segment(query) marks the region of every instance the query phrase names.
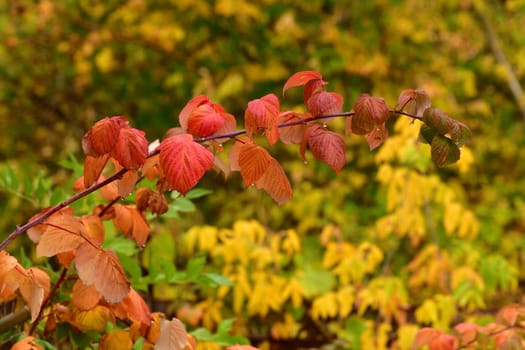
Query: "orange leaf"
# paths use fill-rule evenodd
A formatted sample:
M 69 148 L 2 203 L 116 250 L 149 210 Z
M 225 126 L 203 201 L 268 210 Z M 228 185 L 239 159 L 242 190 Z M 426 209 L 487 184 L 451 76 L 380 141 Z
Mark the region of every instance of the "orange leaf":
M 320 79 L 312 79 L 305 84 L 304 89 L 303 95 L 304 99 L 304 104 L 308 106 L 308 102 L 312 96 L 320 92 L 324 91 L 324 86 L 328 84 L 328 83 Z
M 301 71 L 293 74 L 286 82 L 283 88 L 283 96 L 287 90 L 291 88 L 304 85 L 308 83 L 309 81 L 314 80 L 322 80 L 322 77 L 320 73 L 313 71 Z
M 177 310 L 176 314 L 177 318 L 193 326 L 197 326 L 201 320 L 203 316 L 203 310 L 202 308 L 193 306 L 189 304 L 185 304 Z
M 201 145 L 193 141 L 192 135 L 187 134 L 183 134 L 166 138 L 160 145 L 160 164 L 166 176 L 166 179 L 172 188 L 183 194 L 187 193 L 199 180 L 207 171 L 213 167 L 214 161 L 214 157 L 211 152 Z
M 313 155 L 319 160 L 327 164 L 338 174 L 343 167 L 346 161 L 345 158 L 345 143 L 343 138 L 339 134 L 327 130 L 319 125 L 312 125 L 305 134 L 306 135 L 309 147 Z M 304 159 L 304 145 L 301 151 Z
M 145 244 L 149 235 L 149 225 L 145 218 L 139 211 L 135 205 L 124 205 L 114 204 L 115 214 L 114 222 L 117 229 L 125 235 L 134 239 L 139 247 L 143 247 Z
M 194 136 L 200 137 L 204 137 L 209 136 L 215 133 L 224 125 L 225 121 L 224 117 L 217 112 L 210 103 L 205 103 L 200 105 L 191 112 L 188 119 L 187 124 L 187 131 Z
M 517 304 L 509 304 L 504 307 L 499 311 L 497 315 L 497 319 L 499 322 L 508 326 L 515 326 L 518 321 L 520 316 L 525 316 L 525 307 L 521 305 Z
M 146 160 L 142 168 L 142 173 L 148 180 L 152 181 L 159 177 L 162 177 L 163 175 L 161 170 L 159 158 L 160 157 L 157 153 L 157 155 L 151 157 Z
M 307 102 L 308 111 L 309 110 L 313 116 L 317 116 L 327 114 L 334 114 L 342 112 L 343 101 L 343 97 L 341 95 L 331 92 L 321 91 L 316 93 L 309 98 Z
M 11 350 L 44 350 L 44 348 L 37 343 L 36 342 L 34 337 L 33 336 L 29 336 L 14 344 L 11 348 Z
M 125 168 L 135 170 L 141 167 L 144 163 L 148 154 L 148 142 L 143 131 L 133 128 L 122 128 L 120 130 L 118 140 L 110 154 Z
M 185 131 L 187 131 L 188 127 L 188 120 L 193 110 L 200 106 L 200 105 L 208 103 L 212 103 L 211 102 L 207 96 L 203 95 L 200 95 L 193 98 L 189 101 L 187 103 L 181 111 L 179 115 L 179 121 L 181 128 Z
M 156 344 L 155 349 L 162 350 L 188 350 L 192 349 L 190 342 L 189 335 L 186 331 L 184 326 L 180 320 L 173 318 L 171 321 L 163 320 L 160 325 L 160 336 Z
M 100 343 L 98 350 L 127 350 L 133 348 L 133 343 L 129 332 L 124 330 L 116 330 L 107 333 L 103 336 Z
M 246 186 L 253 184 L 261 178 L 270 165 L 270 162 L 272 158 L 264 148 L 252 143 L 245 143 L 240 146 L 239 152 L 238 163 L 242 177 Z
M 101 218 L 96 215 L 85 215 L 80 218 L 84 226 L 86 236 L 90 238 L 91 242 L 97 245 L 101 245 L 104 241 L 105 230 L 102 222 Z
M 95 123 L 91 129 L 84 135 L 82 142 L 83 149 L 85 154 L 95 157 L 110 153 L 116 145 L 119 138 L 120 129 L 128 124 L 127 119 L 123 117 L 117 116 L 115 117 L 107 118 L 107 117 Z
M 18 280 L 19 284 L 18 288 L 26 304 L 28 305 L 31 312 L 31 321 L 34 322 L 39 314 L 44 298 L 45 290 L 43 286 L 41 286 L 35 275 L 34 271 L 28 270 L 22 272 Z M 46 288 L 49 290 L 49 283 Z
M 116 304 L 112 304 L 111 307 L 113 311 L 118 318 L 123 319 L 127 318 L 132 321 L 141 323 L 144 325 L 150 325 L 152 320 L 152 316 L 149 308 L 142 297 L 132 287 L 130 291 L 121 302 Z
M 0 251 L 0 282 L 1 282 L 3 278 L 9 271 L 15 267 L 17 263 L 17 259 L 15 257 L 11 256 L 5 251 L 1 250 L 3 251 Z
M 125 273 L 116 255 L 112 252 L 97 248 L 87 242 L 80 245 L 77 250 L 75 258 L 75 263 L 80 279 L 87 285 L 93 284 L 96 288 L 108 302 L 117 303 L 121 301 L 130 290 L 130 284 L 125 275 Z
M 36 250 L 37 256 L 41 257 L 42 256 L 50 257 L 60 253 L 70 251 L 75 249 L 85 241 L 85 228 L 80 218 L 69 214 L 52 215 L 45 223 L 47 227 L 41 237 Z
M 224 123 L 221 128 L 218 129 L 216 133 L 219 134 L 224 134 L 232 132 L 236 130 L 236 120 L 234 116 L 228 113 L 224 112 L 220 112 L 221 115 L 224 119 Z M 225 142 L 229 140 L 229 138 L 219 138 L 215 140 L 216 142 L 221 143 Z
M 432 328 L 424 327 L 419 330 L 416 335 L 413 346 L 413 349 L 417 350 L 418 349 L 424 345 L 429 345 L 433 340 L 438 338 L 441 333 L 443 332 Z
M 134 190 L 138 180 L 139 180 L 138 172 L 135 170 L 128 170 L 122 177 L 122 178 L 114 182 L 116 186 L 120 198 L 125 198 Z
M 359 98 L 355 102 L 353 108 L 355 114 L 352 119 L 352 132 L 359 135 L 363 135 L 372 132 L 375 125 L 384 124 L 390 115 L 389 109 L 383 98 L 373 97 L 367 94 L 361 94 Z
M 115 324 L 115 318 L 110 309 L 106 306 L 98 305 L 91 309 L 83 311 L 76 309 L 73 312 L 73 318 L 72 323 L 83 332 L 91 331 L 102 332 L 106 327 L 108 322 Z
M 259 99 L 256 99 L 249 102 L 245 114 L 245 125 L 247 133 L 250 138 L 261 130 L 264 130 L 269 143 L 271 145 L 276 144 L 278 137 L 278 130 L 277 126 L 279 119 L 280 107 L 278 98 L 273 94 L 268 94 Z
M 292 189 L 288 179 L 284 171 L 278 161 L 273 158 L 271 158 L 269 165 L 267 169 L 264 173 L 255 183 L 256 187 L 264 190 L 280 205 L 284 203 L 292 198 Z
M 74 306 L 81 310 L 89 310 L 95 307 L 99 302 L 101 298 L 100 294 L 93 285 L 85 285 L 81 280 L 77 280 L 73 286 L 71 299 Z
M 106 165 L 109 158 L 110 157 L 106 154 L 99 156 L 95 157 L 87 155 L 84 162 L 84 174 L 83 178 L 84 182 L 84 187 L 86 188 L 90 186 L 94 183 L 98 181 L 104 168 Z
M 365 135 L 365 138 L 368 143 L 370 151 L 371 151 L 380 146 L 387 139 L 388 135 L 388 131 L 385 126 L 385 123 L 376 126 L 370 133 Z
M 281 128 L 279 132 L 279 136 L 281 141 L 285 144 L 300 144 L 306 129 L 306 124 L 297 124 L 299 125 L 286 126 Z M 287 111 L 280 114 L 279 123 L 292 123 L 301 121 L 303 119 L 296 113 L 291 111 Z
M 226 347 L 226 350 L 258 350 L 258 348 L 248 345 L 232 345 L 234 346 L 230 346 Z

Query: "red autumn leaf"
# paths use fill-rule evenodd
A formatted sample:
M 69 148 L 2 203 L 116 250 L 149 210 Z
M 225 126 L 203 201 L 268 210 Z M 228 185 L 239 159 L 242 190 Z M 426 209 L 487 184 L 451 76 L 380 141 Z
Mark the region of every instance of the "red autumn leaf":
M 118 139 L 119 139 L 120 129 L 128 125 L 127 118 L 119 116 L 109 118 L 107 117 L 95 123 L 91 129 L 84 135 L 82 142 L 84 153 L 91 156 L 97 157 L 111 152 L 117 143 Z
M 214 157 L 211 152 L 201 145 L 193 141 L 192 135 L 187 134 L 183 134 L 170 137 L 162 141 L 160 145 L 160 164 L 170 186 L 182 194 L 186 194 L 213 165 L 214 161 Z
M 123 320 L 127 318 L 132 321 L 141 323 L 149 326 L 152 320 L 152 316 L 149 308 L 143 299 L 138 292 L 137 293 L 132 287 L 129 292 L 122 300 L 122 301 L 116 304 L 112 304 L 111 308 L 115 314 L 118 318 Z
M 207 96 L 203 95 L 200 95 L 193 98 L 184 106 L 179 115 L 179 122 L 181 127 L 185 132 L 188 128 L 188 120 L 192 112 L 198 107 L 203 104 L 211 103 L 211 102 Z
M 455 350 L 459 345 L 459 341 L 457 337 L 447 334 L 439 330 L 434 329 L 425 327 L 425 328 L 420 329 L 416 335 L 413 346 L 412 348 L 416 350 L 425 345 L 427 345 L 429 350 Z
M 115 227 L 125 235 L 134 239 L 139 247 L 143 247 L 145 244 L 149 235 L 149 224 L 140 212 L 135 205 L 126 205 L 114 204 L 115 214 L 114 222 Z
M 191 350 L 192 346 L 190 342 L 190 337 L 188 333 L 187 333 L 183 324 L 180 320 L 174 318 L 170 321 L 166 320 L 162 320 L 160 326 L 160 336 L 157 342 L 156 341 L 155 349 L 160 350 Z
M 109 158 L 110 157 L 106 154 L 99 156 L 95 157 L 87 155 L 84 162 L 84 174 L 83 178 L 84 182 L 84 188 L 90 187 L 94 183 L 98 181 L 104 168 L 106 165 Z
M 205 103 L 200 105 L 191 112 L 188 118 L 187 125 L 187 132 L 197 137 L 204 137 L 209 136 L 215 133 L 224 125 L 225 121 L 224 117 L 217 112 L 210 103 Z
M 85 285 L 81 280 L 77 280 L 74 285 L 72 291 L 71 299 L 74 306 L 81 310 L 89 310 L 95 307 L 99 302 L 102 296 L 96 289 L 93 285 Z
M 319 92 L 314 94 L 308 99 L 307 104 L 308 109 L 313 116 L 316 116 L 328 114 L 334 114 L 342 112 L 343 101 L 343 97 L 337 93 L 322 91 Z
M 498 312 L 497 319 L 499 322 L 508 326 L 515 326 L 518 322 L 519 318 L 525 316 L 525 307 L 518 304 L 509 304 L 504 307 Z
M 47 227 L 41 237 L 36 249 L 37 256 L 43 256 L 50 257 L 63 252 L 67 252 L 75 249 L 86 240 L 85 235 L 85 229 L 81 219 L 69 214 L 52 215 L 45 223 Z
M 247 142 L 241 145 L 239 149 L 238 165 L 240 169 L 240 172 L 246 186 L 253 184 L 261 178 L 270 165 L 272 157 L 269 154 L 264 148 L 256 145 L 256 144 Z
M 115 253 L 94 247 L 91 243 L 87 242 L 82 244 L 78 247 L 74 261 L 80 278 L 84 284 L 89 285 L 93 284 L 97 290 L 108 302 L 117 303 L 121 301 L 128 293 L 130 289 L 130 284 L 125 275 L 125 273 Z
M 114 158 L 125 168 L 135 170 L 141 167 L 144 163 L 148 154 L 148 142 L 143 131 L 133 128 L 122 128 L 120 130 L 118 140 L 114 148 L 111 153 Z
M 452 131 L 457 122 L 451 118 L 445 113 L 437 108 L 429 108 L 424 111 L 423 116 L 423 120 L 426 125 L 436 131 L 439 135 L 444 135 Z
M 327 164 L 338 174 L 343 167 L 346 161 L 345 158 L 345 143 L 343 138 L 339 134 L 327 130 L 319 125 L 312 125 L 305 133 L 304 139 L 301 145 L 301 154 L 304 160 L 305 156 L 306 141 L 310 149 L 315 158 Z
M 282 127 L 279 132 L 279 136 L 281 141 L 285 144 L 300 144 L 304 133 L 306 129 L 306 125 L 303 123 L 295 125 L 287 126 Z M 279 121 L 280 124 L 283 124 L 299 122 L 303 119 L 296 113 L 291 111 L 287 111 L 280 114 Z
M 370 133 L 365 135 L 365 138 L 368 143 L 370 151 L 371 151 L 380 146 L 387 139 L 388 135 L 388 131 L 386 127 L 385 128 L 385 123 L 376 126 Z
M 313 71 L 301 71 L 293 74 L 286 82 L 283 88 L 283 96 L 287 90 L 291 88 L 304 85 L 308 83 L 309 81 L 314 80 L 322 80 L 322 77 L 320 73 Z
M 312 79 L 305 84 L 304 89 L 303 98 L 304 96 L 304 104 L 307 105 L 309 100 L 313 95 L 318 93 L 324 91 L 324 86 L 328 84 L 328 83 L 320 79 Z
M 471 343 L 474 342 L 477 337 L 479 327 L 475 324 L 467 322 L 464 322 L 457 324 L 454 328 L 458 333 L 460 337 L 463 344 Z
M 424 111 L 431 106 L 430 98 L 429 97 L 424 90 L 407 89 L 402 91 L 398 99 L 395 109 L 398 110 L 403 110 L 408 113 L 415 115 L 422 116 Z
M 284 171 L 278 161 L 273 158 L 271 158 L 270 162 L 268 167 L 264 173 L 255 183 L 256 187 L 264 190 L 280 205 L 284 203 L 292 198 L 292 189 L 288 179 Z
M 230 133 L 236 130 L 236 120 L 234 116 L 228 113 L 224 112 L 220 112 L 221 115 L 224 119 L 224 123 L 221 128 L 217 130 L 216 134 L 225 134 Z M 225 142 L 229 140 L 229 138 L 219 138 L 215 140 L 216 142 L 221 143 Z
M 385 123 L 388 119 L 390 115 L 389 109 L 383 98 L 373 97 L 367 94 L 361 94 L 354 104 L 353 109 L 355 113 L 352 120 L 352 132 L 359 135 L 369 134 L 373 129 L 375 125 L 379 125 Z
M 253 141 L 246 137 L 238 137 L 230 149 L 228 156 L 231 171 L 240 171 L 239 160 L 239 155 L 241 148 L 244 144 L 249 144 L 253 143 Z
M 259 99 L 256 99 L 249 102 L 244 117 L 247 134 L 250 138 L 261 130 L 263 130 L 270 145 L 272 145 L 276 143 L 278 139 L 278 129 L 277 125 L 279 120 L 280 107 L 278 98 L 273 94 L 268 94 Z

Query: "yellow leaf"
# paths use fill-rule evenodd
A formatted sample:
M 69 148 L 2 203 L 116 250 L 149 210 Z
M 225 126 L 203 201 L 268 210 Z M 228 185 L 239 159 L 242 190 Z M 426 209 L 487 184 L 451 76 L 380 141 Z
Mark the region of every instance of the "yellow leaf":
M 99 349 L 102 350 L 127 350 L 132 348 L 133 344 L 132 340 L 128 331 L 122 330 L 115 330 L 117 331 L 112 331 L 105 334 L 102 338 L 100 342 Z
M 73 311 L 74 320 L 74 324 L 80 329 L 85 332 L 90 331 L 97 331 L 99 332 L 105 329 L 108 322 L 115 324 L 115 318 L 113 314 L 109 308 L 101 305 L 96 305 L 93 309 L 85 311 L 77 310 Z

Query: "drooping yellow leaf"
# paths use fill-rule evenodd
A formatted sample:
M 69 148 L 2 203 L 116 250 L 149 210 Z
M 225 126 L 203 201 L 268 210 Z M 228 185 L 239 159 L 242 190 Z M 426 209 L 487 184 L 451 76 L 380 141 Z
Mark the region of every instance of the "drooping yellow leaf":
M 125 330 L 117 330 L 106 333 L 100 341 L 99 350 L 127 350 L 132 348 L 133 344 L 131 337 L 129 332 Z

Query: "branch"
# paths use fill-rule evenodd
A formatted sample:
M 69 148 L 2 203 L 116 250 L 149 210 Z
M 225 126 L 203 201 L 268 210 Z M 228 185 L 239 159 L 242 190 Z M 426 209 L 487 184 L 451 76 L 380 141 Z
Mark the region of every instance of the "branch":
M 523 121 L 525 125 L 525 96 L 521 85 L 503 51 L 498 38 L 492 26 L 486 13 L 484 4 L 475 1 L 473 5 L 474 12 L 481 23 L 489 44 L 497 62 L 504 67 L 507 77 L 507 83 L 522 115 Z
M 0 245 L 0 250 L 4 250 L 9 244 L 14 239 L 31 228 L 44 222 L 47 218 L 74 202 L 90 194 L 108 184 L 121 178 L 128 170 L 124 168 L 99 183 L 95 183 L 91 186 L 81 191 L 43 213 L 38 217 L 29 221 L 25 224 L 16 228 Z M 313 121 L 338 117 L 349 117 L 355 115 L 355 112 L 350 111 L 331 114 L 327 114 L 314 116 L 295 121 L 287 122 L 278 124 L 278 128 L 288 127 L 297 125 L 306 124 Z M 217 139 L 228 138 L 230 139 L 246 133 L 246 129 L 242 129 L 233 132 L 213 135 L 207 137 L 195 138 L 194 141 L 200 143 Z M 421 121 L 423 117 L 398 110 L 390 110 L 391 113 L 403 115 Z M 152 157 L 160 152 L 158 147 L 148 154 L 148 158 Z M 109 206 L 113 205 L 115 203 L 110 203 Z
M 29 319 L 31 317 L 31 313 L 28 306 L 26 304 L 23 308 L 18 311 L 11 313 L 1 318 L 0 319 L 0 335 L 6 332 Z M 0 344 L 0 348 L 1 346 L 3 344 Z

